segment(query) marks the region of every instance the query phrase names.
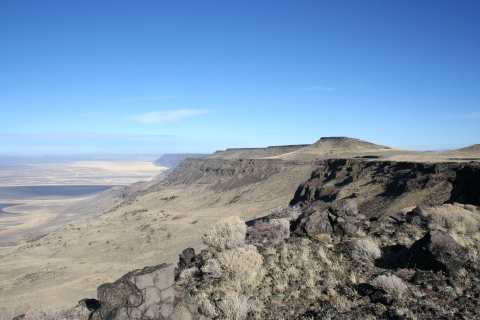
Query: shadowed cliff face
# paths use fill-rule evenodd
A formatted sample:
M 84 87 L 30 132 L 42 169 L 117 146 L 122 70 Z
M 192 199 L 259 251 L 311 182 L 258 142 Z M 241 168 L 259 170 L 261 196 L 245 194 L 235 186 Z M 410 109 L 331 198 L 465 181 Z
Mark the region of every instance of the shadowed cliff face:
M 352 197 L 356 199 L 363 214 L 370 216 L 376 216 L 380 213 L 392 213 L 403 208 L 421 203 L 427 206 L 433 206 L 445 203 L 458 202 L 480 206 L 480 195 L 478 191 L 480 182 L 480 163 L 423 163 L 380 161 L 368 162 L 349 159 L 335 159 L 333 160 L 325 160 L 317 169 L 313 171 L 309 180 L 299 186 L 290 204 L 310 205 L 314 202 L 325 203 L 337 199 Z
M 459 165 L 459 169 L 456 173 L 456 176 L 453 182 L 453 189 L 451 195 L 450 201 L 476 205 L 479 206 L 480 204 L 480 166 L 477 162 L 476 165 L 472 164 L 463 164 Z

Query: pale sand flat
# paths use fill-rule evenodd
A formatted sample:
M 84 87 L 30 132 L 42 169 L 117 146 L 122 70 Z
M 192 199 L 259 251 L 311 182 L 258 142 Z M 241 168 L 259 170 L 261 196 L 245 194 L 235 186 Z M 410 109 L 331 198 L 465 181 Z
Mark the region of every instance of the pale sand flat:
M 158 176 L 169 168 L 154 165 L 153 163 L 144 161 L 101 161 L 97 162 L 92 161 L 88 162 L 79 162 L 47 164 L 31 164 L 26 166 L 27 170 L 18 171 L 6 169 L 0 170 L 0 186 L 30 186 L 53 185 L 127 185 L 139 181 L 151 180 Z
M 109 171 L 118 171 L 129 172 L 144 171 L 157 173 L 169 169 L 166 167 L 157 166 L 150 162 L 145 162 L 123 161 L 118 162 L 112 161 L 107 162 L 105 161 L 98 161 L 94 162 L 75 162 L 68 165 L 72 167 L 96 168 Z

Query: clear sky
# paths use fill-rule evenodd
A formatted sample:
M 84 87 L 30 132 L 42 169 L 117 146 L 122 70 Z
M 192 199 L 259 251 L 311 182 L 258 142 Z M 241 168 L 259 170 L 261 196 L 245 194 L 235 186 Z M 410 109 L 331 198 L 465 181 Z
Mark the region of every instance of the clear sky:
M 230 147 L 260 147 L 274 145 L 313 143 L 323 136 L 348 136 L 390 146 L 420 150 L 458 148 L 480 142 L 480 1 L 235 1 L 21 1 L 5 0 L 0 2 L 0 155 L 100 153 L 120 153 L 209 152 Z

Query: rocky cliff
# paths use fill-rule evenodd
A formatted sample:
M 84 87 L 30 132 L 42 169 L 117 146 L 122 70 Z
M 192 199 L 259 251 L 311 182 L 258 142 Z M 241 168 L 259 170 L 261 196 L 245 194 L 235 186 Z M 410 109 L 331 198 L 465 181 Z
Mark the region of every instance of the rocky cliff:
M 480 166 L 479 162 L 461 163 L 425 163 L 381 161 L 364 161 L 357 159 L 333 159 L 323 161 L 312 173 L 310 179 L 299 186 L 290 204 L 310 205 L 315 202 L 328 202 L 336 199 L 347 198 L 355 198 L 362 212 L 369 217 L 392 214 L 403 208 L 421 203 L 428 206 L 432 206 L 457 202 L 475 205 L 480 205 Z

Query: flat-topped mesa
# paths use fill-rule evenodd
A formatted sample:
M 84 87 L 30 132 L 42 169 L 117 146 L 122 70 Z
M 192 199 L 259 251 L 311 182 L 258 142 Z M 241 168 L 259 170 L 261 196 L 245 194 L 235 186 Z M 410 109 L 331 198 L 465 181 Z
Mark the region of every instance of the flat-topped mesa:
M 338 148 L 347 148 L 351 150 L 353 149 L 362 150 L 372 150 L 387 149 L 391 149 L 390 147 L 379 145 L 359 139 L 346 137 L 321 137 L 318 141 L 311 145 L 311 147 Z
M 308 144 L 304 144 L 300 145 L 289 145 L 273 146 L 269 146 L 265 148 L 230 148 L 223 151 L 217 151 L 205 158 L 210 159 L 223 159 L 227 160 L 240 159 L 251 159 L 275 156 L 295 151 L 303 148 L 309 146 Z

